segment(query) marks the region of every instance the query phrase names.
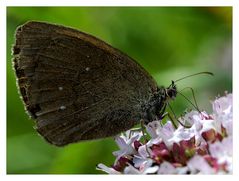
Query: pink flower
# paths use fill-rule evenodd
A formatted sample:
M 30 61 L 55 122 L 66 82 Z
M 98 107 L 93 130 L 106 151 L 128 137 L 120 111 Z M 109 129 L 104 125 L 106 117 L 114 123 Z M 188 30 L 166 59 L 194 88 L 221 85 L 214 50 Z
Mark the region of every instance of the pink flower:
M 115 140 L 118 145 L 120 149 L 120 150 L 113 152 L 113 155 L 117 157 L 116 161 L 117 160 L 123 156 L 126 155 L 133 154 L 137 152 L 134 146 L 134 142 L 140 139 L 142 135 L 142 133 L 140 132 L 133 132 L 129 130 L 124 134 L 115 138 Z M 131 134 L 132 132 L 132 136 Z
M 151 138 L 145 144 L 142 140 L 142 133 L 134 131 L 131 136 L 129 130 L 123 135 L 116 137 L 116 142 L 121 150 L 112 153 L 116 156 L 116 161 L 112 167 L 108 167 L 102 164 L 98 164 L 98 169 L 110 174 L 194 174 L 223 174 L 232 173 L 232 94 L 227 94 L 223 97 L 221 97 L 212 102 L 213 109 L 213 113 L 209 114 L 205 112 L 201 112 L 193 111 L 189 112 L 180 118 L 180 121 L 187 125 L 191 125 L 191 128 L 186 128 L 180 125 L 175 129 L 170 121 L 167 121 L 163 126 L 157 121 L 150 122 L 146 127 L 147 133 Z
M 198 155 L 195 155 L 193 158 L 188 161 L 187 166 L 192 174 L 213 174 L 217 173 L 215 171 L 203 157 Z

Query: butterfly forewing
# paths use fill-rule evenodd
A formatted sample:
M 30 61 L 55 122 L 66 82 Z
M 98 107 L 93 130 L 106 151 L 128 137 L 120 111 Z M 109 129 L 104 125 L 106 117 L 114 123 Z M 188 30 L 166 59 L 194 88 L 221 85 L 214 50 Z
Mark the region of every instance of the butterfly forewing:
M 16 30 L 16 42 L 13 49 L 14 59 L 14 66 L 18 80 L 19 89 L 26 108 L 32 118 L 36 120 L 36 129 L 48 142 L 60 146 L 79 141 L 101 138 L 115 135 L 130 128 L 139 122 L 142 113 L 141 106 L 146 102 L 157 88 L 156 82 L 152 78 L 145 70 L 132 59 L 118 50 L 98 39 L 94 37 L 76 30 L 61 26 L 38 22 L 28 22 Z

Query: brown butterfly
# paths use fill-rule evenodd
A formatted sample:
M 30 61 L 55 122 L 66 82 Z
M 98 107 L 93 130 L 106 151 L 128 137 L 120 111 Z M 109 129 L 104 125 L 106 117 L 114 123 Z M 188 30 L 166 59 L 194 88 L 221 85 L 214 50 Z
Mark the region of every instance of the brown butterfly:
M 135 61 L 125 54 L 97 38 L 85 33 L 69 28 L 62 26 L 40 22 L 30 21 L 19 27 L 16 31 L 16 41 L 13 48 L 14 62 L 14 67 L 18 81 L 19 89 L 27 111 L 36 122 L 36 130 L 50 143 L 59 146 L 63 146 L 70 143 L 113 136 L 131 128 L 142 120 L 147 123 L 156 119 L 161 119 L 165 111 L 168 101 L 175 98 L 177 91 L 175 84 L 173 82 L 168 88 L 158 87 L 155 80 Z

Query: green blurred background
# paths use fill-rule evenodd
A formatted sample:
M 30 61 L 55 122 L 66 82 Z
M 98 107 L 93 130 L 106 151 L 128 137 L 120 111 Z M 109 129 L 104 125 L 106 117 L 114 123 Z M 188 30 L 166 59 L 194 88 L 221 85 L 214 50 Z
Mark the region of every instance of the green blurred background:
M 14 173 L 83 173 L 87 174 L 96 173 L 102 173 L 95 169 L 96 164 L 101 163 L 108 165 L 113 164 L 114 158 L 111 152 L 118 149 L 117 146 L 111 138 L 74 144 L 63 148 L 58 148 L 50 145 L 37 135 L 33 128 L 33 121 L 29 119 L 25 112 L 17 91 L 15 75 L 12 68 L 11 55 L 11 47 L 14 42 L 14 32 L 17 27 L 29 20 L 38 20 L 50 22 L 72 27 L 96 36 L 126 53 L 138 61 L 144 68 L 150 72 L 160 85 L 168 86 L 171 82 L 183 76 L 202 71 L 210 71 L 214 73 L 214 77 L 204 75 L 191 78 L 177 83 L 179 89 L 189 86 L 194 88 L 200 108 L 211 112 L 211 106 L 209 101 L 214 99 L 218 94 L 223 95 L 226 90 L 232 92 L 232 8 L 228 7 L 139 7 L 110 8 L 95 7 L 8 7 L 7 10 L 7 171 L 9 174 Z M 179 114 L 191 106 L 184 100 L 179 95 L 172 105 L 175 111 Z M 185 95 L 190 97 L 190 92 L 185 90 Z

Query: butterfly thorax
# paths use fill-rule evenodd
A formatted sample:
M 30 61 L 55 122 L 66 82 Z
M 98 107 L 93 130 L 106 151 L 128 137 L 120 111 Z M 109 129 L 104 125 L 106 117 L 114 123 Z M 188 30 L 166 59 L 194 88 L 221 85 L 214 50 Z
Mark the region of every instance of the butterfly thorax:
M 143 113 L 144 111 L 143 119 L 146 124 L 152 121 L 157 120 L 161 120 L 163 117 L 163 113 L 164 115 L 167 106 L 169 102 L 170 101 L 175 99 L 177 94 L 177 90 L 176 86 L 172 80 L 172 84 L 167 88 L 163 87 L 158 87 L 157 91 L 151 96 L 149 101 L 143 107 Z

